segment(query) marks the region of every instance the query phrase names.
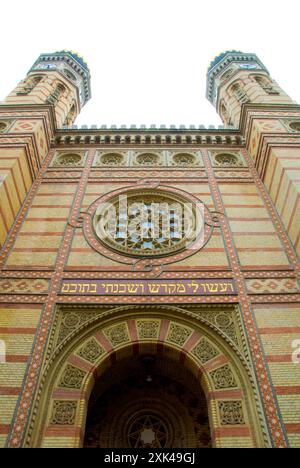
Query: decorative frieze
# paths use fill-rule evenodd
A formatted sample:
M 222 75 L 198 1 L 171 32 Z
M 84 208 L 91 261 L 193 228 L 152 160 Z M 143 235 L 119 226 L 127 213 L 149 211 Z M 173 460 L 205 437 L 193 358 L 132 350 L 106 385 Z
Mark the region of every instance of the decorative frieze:
M 49 281 L 45 279 L 19 279 L 7 278 L 5 279 L 0 279 L 0 290 L 1 294 L 46 294 L 49 289 Z
M 254 279 L 247 279 L 246 282 L 248 292 L 252 294 L 266 294 L 299 293 L 300 291 L 299 285 L 296 278 L 277 278 L 265 279 L 258 278 Z

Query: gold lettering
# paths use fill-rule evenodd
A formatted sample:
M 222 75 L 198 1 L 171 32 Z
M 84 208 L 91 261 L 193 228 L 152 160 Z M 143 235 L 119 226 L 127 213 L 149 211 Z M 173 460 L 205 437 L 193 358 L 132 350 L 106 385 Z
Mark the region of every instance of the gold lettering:
M 177 293 L 186 293 L 186 286 L 183 284 L 177 284 Z
M 69 283 L 64 283 L 61 291 L 63 293 L 68 293 L 70 288 L 70 287 Z
M 114 284 L 104 283 L 102 283 L 102 287 L 104 288 L 105 292 L 105 294 L 113 293 Z
M 156 294 L 160 292 L 160 284 L 150 283 L 149 284 L 149 290 L 151 294 Z
M 217 283 L 206 283 L 205 285 L 210 293 L 217 293 L 218 291 L 219 284 Z
M 193 289 L 193 292 L 196 293 L 198 292 L 199 288 L 199 284 L 194 281 L 191 281 L 193 282 L 187 285 L 192 289 Z
M 142 284 L 136 284 L 138 285 L 131 284 L 127 284 L 128 289 L 128 293 L 132 294 L 136 294 L 141 287 L 141 292 L 144 293 L 144 285 Z
M 74 293 L 72 294 L 77 293 L 77 286 L 79 286 L 75 283 L 74 285 L 74 283 L 70 283 L 69 293 Z

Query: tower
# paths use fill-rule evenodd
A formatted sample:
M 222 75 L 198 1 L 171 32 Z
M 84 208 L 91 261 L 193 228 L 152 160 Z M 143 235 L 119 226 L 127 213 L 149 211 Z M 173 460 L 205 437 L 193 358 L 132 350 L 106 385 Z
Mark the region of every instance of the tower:
M 72 126 L 80 110 L 90 98 L 90 74 L 86 63 L 75 52 L 61 51 L 50 54 L 42 54 L 30 69 L 27 75 L 7 97 L 0 107 L 0 186 L 2 205 L 1 213 L 0 246 L 4 243 L 7 235 L 26 196 L 37 176 L 44 160 L 49 151 L 55 130 L 64 126 Z
M 256 168 L 260 177 L 265 184 L 295 248 L 300 256 L 300 197 L 299 174 L 300 162 L 299 158 L 300 140 L 300 108 L 271 77 L 265 66 L 255 54 L 245 53 L 238 51 L 227 51 L 216 57 L 210 65 L 207 74 L 207 87 L 206 96 L 215 107 L 224 123 L 240 128 L 246 140 L 246 147 L 253 159 Z
M 55 109 L 56 127 L 59 128 L 72 125 L 81 109 L 91 97 L 90 84 L 90 76 L 88 66 L 80 56 L 73 52 L 65 51 L 61 51 L 50 54 L 41 54 L 29 71 L 25 79 L 21 81 L 18 85 L 6 99 L 5 102 L 9 104 L 20 105 L 37 105 L 46 104 L 51 105 Z

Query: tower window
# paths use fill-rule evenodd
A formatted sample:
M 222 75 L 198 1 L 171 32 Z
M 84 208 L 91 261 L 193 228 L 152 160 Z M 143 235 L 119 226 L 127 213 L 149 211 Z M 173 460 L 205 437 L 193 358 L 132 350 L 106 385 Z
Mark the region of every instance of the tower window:
M 50 104 L 56 104 L 56 103 L 60 98 L 62 95 L 66 90 L 66 89 L 62 84 L 58 83 L 55 88 L 53 92 L 48 96 L 47 101 Z
M 7 124 L 4 122 L 0 122 L 0 133 L 4 133 L 7 128 Z
M 255 76 L 254 79 L 267 94 L 274 95 L 279 95 L 280 93 L 276 90 L 272 84 L 266 77 L 262 76 Z
M 41 76 L 31 76 L 25 81 L 22 88 L 17 94 L 20 95 L 26 95 L 28 94 L 42 81 L 43 77 Z
M 250 100 L 247 94 L 243 88 L 242 87 L 240 83 L 236 83 L 232 88 L 232 91 L 235 96 L 239 102 L 241 104 L 245 104 L 249 102 Z
M 295 121 L 297 122 L 293 122 L 289 123 L 289 125 L 290 129 L 294 132 L 300 132 L 300 121 Z

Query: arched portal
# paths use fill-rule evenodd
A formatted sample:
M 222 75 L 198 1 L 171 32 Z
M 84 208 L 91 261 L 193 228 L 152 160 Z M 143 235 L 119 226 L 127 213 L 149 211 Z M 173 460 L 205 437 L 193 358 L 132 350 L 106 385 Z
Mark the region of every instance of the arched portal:
M 158 306 L 126 306 L 95 314 L 76 312 L 76 308 L 68 310 L 63 315 L 59 309 L 56 324 L 60 321 L 61 327 L 50 336 L 50 345 L 25 446 L 44 447 L 80 447 L 87 445 L 114 447 L 166 445 L 174 448 L 183 446 L 192 447 L 204 446 L 223 447 L 266 447 L 268 443 L 263 415 L 261 411 L 253 372 L 242 341 L 235 332 L 234 311 L 219 306 L 214 309 L 190 312 L 176 307 Z M 91 414 L 103 415 L 107 408 L 115 408 L 107 426 L 98 422 Z M 54 335 L 59 346 L 53 347 Z M 115 430 L 115 439 L 108 435 Z M 140 404 L 145 396 L 146 405 Z M 101 405 L 101 400 L 106 400 L 106 405 Z
M 162 348 L 155 353 L 144 353 L 142 345 L 138 353 L 117 362 L 107 369 L 95 385 L 90 398 L 89 403 L 84 443 L 84 447 L 91 448 L 211 448 L 211 439 L 207 401 L 199 381 L 186 367 L 182 366 Z

